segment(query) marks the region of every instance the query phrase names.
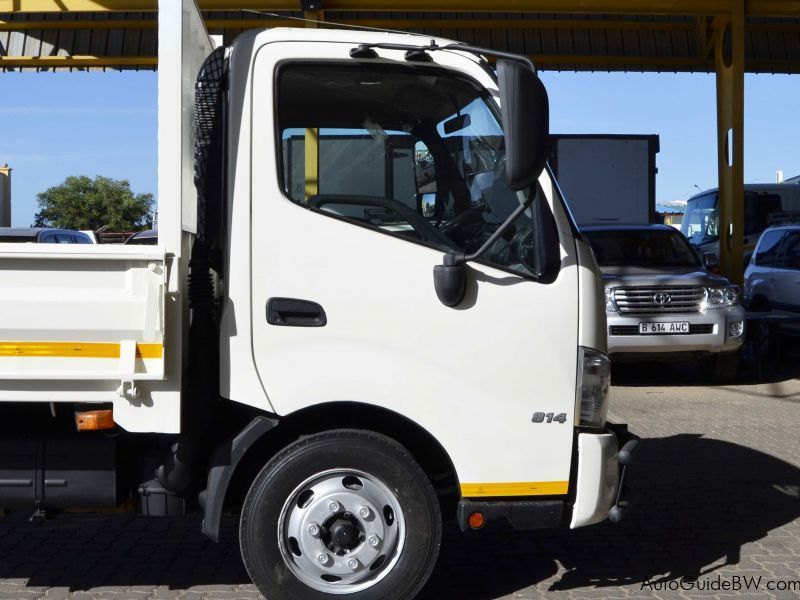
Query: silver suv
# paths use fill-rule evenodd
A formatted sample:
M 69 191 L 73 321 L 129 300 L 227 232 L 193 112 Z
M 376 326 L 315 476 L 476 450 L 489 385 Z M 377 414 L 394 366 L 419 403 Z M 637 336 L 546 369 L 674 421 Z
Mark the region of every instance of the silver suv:
M 614 226 L 584 227 L 581 232 L 591 245 L 603 275 L 606 299 L 609 355 L 615 360 L 704 359 L 710 362 L 712 376 L 717 383 L 734 380 L 738 361 L 738 352 L 744 337 L 745 313 L 739 302 L 739 289 L 723 277 L 710 273 L 684 236 L 678 230 L 662 225 Z M 712 257 L 708 255 L 707 260 L 711 266 Z

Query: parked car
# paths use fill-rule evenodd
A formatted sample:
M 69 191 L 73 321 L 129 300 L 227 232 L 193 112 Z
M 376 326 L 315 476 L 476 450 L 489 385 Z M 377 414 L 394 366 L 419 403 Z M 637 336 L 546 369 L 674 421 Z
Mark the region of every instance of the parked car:
M 139 232 L 126 239 L 125 244 L 134 245 L 158 245 L 158 229 L 152 229 Z
M 93 230 L 80 230 L 82 234 L 83 232 L 90 239 L 90 243 L 97 244 L 99 243 L 96 234 Z
M 679 231 L 666 225 L 643 225 L 585 227 L 582 232 L 590 243 L 602 272 L 605 289 L 608 333 L 608 351 L 613 360 L 699 359 L 708 361 L 715 382 L 729 382 L 735 377 L 738 361 L 738 352 L 744 337 L 745 313 L 739 301 L 739 289 L 723 277 L 709 272 L 708 267 L 716 263 L 716 256 L 705 255 L 703 261 Z
M 800 224 L 791 224 L 772 227 L 764 231 L 757 243 L 751 260 L 744 273 L 744 303 L 750 310 L 759 311 L 800 312 Z
M 25 228 L 0 227 L 0 243 L 7 243 L 11 242 L 22 243 L 49 243 L 72 244 L 92 244 L 93 242 L 87 234 L 80 231 L 62 229 L 40 228 L 29 227 Z

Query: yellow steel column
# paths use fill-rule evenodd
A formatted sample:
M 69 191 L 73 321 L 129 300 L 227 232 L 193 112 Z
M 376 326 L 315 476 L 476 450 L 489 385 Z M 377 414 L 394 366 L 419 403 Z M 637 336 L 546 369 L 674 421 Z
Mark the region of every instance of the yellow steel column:
M 319 193 L 319 130 L 315 128 L 307 128 L 305 132 L 304 157 L 304 192 L 305 200 Z
M 722 272 L 735 283 L 741 284 L 743 275 L 744 209 L 743 139 L 744 125 L 744 0 L 731 0 L 731 15 L 715 18 L 713 25 L 713 37 L 716 73 L 718 173 L 719 187 L 719 214 L 720 264 Z
M 11 227 L 11 183 L 10 179 L 12 170 L 6 163 L 0 166 L 0 227 Z

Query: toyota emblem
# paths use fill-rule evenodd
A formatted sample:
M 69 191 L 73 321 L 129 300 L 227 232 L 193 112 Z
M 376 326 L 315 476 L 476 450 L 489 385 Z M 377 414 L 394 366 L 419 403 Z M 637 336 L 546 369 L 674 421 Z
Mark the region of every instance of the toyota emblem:
M 660 306 L 665 306 L 671 302 L 671 296 L 666 293 L 661 292 L 654 294 L 653 299 L 656 304 Z

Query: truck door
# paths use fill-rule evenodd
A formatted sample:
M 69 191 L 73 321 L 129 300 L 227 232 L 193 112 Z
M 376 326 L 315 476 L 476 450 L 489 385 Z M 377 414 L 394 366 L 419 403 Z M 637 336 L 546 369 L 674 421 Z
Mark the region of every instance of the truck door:
M 469 263 L 467 296 L 455 309 L 441 305 L 434 290 L 432 272 L 445 252 L 476 249 L 519 204 L 522 197 L 505 185 L 503 136 L 496 107 L 484 86 L 492 83 L 483 71 L 464 59 L 475 71 L 470 77 L 434 64 L 413 64 L 402 60 L 372 66 L 349 59 L 350 44 L 305 44 L 300 51 L 327 59 L 295 61 L 299 44 L 276 43 L 256 58 L 252 96 L 252 316 L 254 361 L 271 404 L 281 416 L 317 404 L 341 402 L 377 405 L 419 423 L 437 438 L 453 459 L 465 495 L 567 494 L 573 438 L 578 327 L 578 281 L 574 242 L 566 216 L 546 173 L 541 179 L 538 200 L 552 208 L 561 242 L 561 267 L 546 280 L 537 277 L 530 263 L 536 243 L 531 212 L 521 215 L 506 238 L 498 240 L 479 262 Z M 531 421 L 534 412 L 549 415 L 545 423 Z

